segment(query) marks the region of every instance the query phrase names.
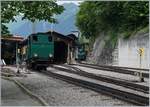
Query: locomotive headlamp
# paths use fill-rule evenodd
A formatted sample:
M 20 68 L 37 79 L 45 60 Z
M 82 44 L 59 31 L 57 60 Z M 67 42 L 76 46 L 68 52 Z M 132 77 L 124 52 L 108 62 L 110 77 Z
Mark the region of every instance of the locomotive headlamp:
M 38 56 L 35 52 L 34 55 L 34 57 L 37 57 Z
M 50 59 L 52 57 L 54 56 L 51 54 L 49 54 Z

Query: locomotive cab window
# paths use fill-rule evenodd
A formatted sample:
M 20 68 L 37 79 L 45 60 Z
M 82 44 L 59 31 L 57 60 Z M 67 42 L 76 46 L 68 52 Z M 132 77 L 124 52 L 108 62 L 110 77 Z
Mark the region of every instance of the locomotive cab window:
M 29 44 L 31 44 L 31 37 L 30 35 L 28 39 L 27 39 Z
M 52 36 L 48 36 L 48 41 L 51 42 L 52 42 Z
M 32 38 L 33 42 L 37 42 L 38 41 L 38 37 L 34 35 L 33 37 L 32 35 Z

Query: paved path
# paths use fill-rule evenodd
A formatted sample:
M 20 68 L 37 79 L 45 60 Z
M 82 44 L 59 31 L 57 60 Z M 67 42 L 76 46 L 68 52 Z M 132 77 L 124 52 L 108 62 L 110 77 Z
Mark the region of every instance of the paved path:
M 15 83 L 8 80 L 2 79 L 1 80 L 1 105 L 4 106 L 42 106 L 39 102 L 33 99 L 27 94 L 20 89 L 20 87 L 18 87 Z

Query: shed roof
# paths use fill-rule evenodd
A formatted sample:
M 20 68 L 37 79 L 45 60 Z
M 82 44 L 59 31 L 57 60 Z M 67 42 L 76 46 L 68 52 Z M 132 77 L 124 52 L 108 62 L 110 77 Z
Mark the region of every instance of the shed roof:
M 68 35 L 64 35 L 58 32 L 49 30 L 48 32 L 40 32 L 31 34 L 30 36 L 37 34 L 51 34 L 58 38 L 60 38 L 64 40 L 70 41 L 74 41 L 73 33 L 72 36 Z
M 66 36 L 74 40 L 77 40 L 79 38 L 74 35 L 76 34 L 69 34 L 67 35 Z
M 58 32 L 54 31 L 49 31 L 45 33 L 53 34 L 57 37 L 62 39 L 69 40 L 73 41 L 74 39 L 73 38 L 66 35 L 64 35 Z
M 16 42 L 21 42 L 25 39 L 23 37 L 19 36 L 13 36 L 7 37 L 9 36 L 5 37 L 1 37 L 1 40 L 13 41 Z

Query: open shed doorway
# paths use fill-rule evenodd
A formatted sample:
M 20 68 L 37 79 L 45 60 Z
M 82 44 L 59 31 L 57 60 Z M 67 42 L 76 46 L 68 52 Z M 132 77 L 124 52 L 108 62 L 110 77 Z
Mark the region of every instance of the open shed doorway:
M 54 44 L 54 63 L 60 63 L 58 64 L 62 63 L 66 63 L 67 61 L 67 55 L 68 51 L 67 44 L 64 43 L 66 42 L 60 41 L 55 41 Z

